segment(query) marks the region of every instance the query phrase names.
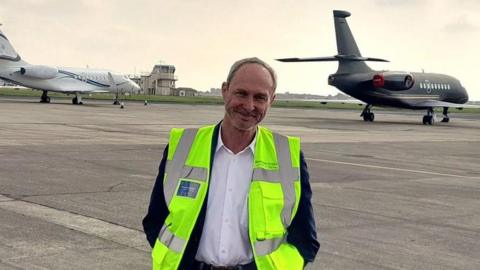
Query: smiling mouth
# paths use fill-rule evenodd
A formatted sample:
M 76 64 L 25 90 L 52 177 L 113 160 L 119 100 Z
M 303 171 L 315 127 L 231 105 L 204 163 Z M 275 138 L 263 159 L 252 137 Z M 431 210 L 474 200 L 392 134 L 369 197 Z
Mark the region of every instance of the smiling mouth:
M 256 119 L 255 115 L 246 114 L 248 115 L 238 112 L 237 112 L 240 117 L 243 121 L 247 121 L 251 119 Z

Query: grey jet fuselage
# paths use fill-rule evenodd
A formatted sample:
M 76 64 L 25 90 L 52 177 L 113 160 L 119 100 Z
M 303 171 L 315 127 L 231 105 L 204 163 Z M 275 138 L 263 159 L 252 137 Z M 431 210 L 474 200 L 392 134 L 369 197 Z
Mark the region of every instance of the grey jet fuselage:
M 410 89 L 402 90 L 392 90 L 380 87 L 375 87 L 372 82 L 374 76 L 382 73 L 384 71 L 372 71 L 365 73 L 353 73 L 341 74 L 337 73 L 329 76 L 329 84 L 336 87 L 343 92 L 368 104 L 375 106 L 386 106 L 410 109 L 427 109 L 432 106 L 423 106 L 419 105 L 420 101 L 435 100 L 460 104 L 465 104 L 468 100 L 468 94 L 465 88 L 461 84 L 459 80 L 451 76 L 437 73 L 420 73 L 414 72 L 410 73 L 414 79 L 414 83 Z

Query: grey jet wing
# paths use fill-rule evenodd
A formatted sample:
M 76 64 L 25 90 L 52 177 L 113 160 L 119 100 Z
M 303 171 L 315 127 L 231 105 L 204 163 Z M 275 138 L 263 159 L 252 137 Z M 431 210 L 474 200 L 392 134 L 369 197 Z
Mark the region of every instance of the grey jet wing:
M 461 104 L 448 102 L 435 100 L 426 100 L 417 102 L 411 104 L 412 106 L 421 107 L 443 107 L 462 108 L 480 108 L 480 106 L 479 105 L 465 104 Z

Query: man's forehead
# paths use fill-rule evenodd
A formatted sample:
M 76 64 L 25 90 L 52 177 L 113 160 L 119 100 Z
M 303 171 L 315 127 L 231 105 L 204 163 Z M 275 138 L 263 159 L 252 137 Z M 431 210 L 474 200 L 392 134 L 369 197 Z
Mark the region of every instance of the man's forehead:
M 232 78 L 230 83 L 242 81 L 255 81 L 267 83 L 273 87 L 273 80 L 270 73 L 266 68 L 259 64 L 255 63 L 246 63 L 237 70 Z

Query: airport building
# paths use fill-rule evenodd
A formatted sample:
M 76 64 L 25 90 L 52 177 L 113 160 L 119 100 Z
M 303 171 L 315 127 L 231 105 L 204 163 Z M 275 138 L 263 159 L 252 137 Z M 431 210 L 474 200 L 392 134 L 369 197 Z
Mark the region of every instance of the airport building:
M 151 72 L 132 79 L 134 81 L 141 87 L 141 91 L 143 94 L 150 95 L 175 96 L 198 96 L 198 91 L 192 88 L 186 87 L 182 87 L 176 88 L 175 84 L 177 80 L 177 76 L 175 76 L 175 67 L 172 65 L 157 64 L 153 68 Z
M 172 65 L 168 65 L 158 64 L 153 67 L 153 69 L 150 74 L 143 75 L 140 77 L 139 84 L 144 94 L 151 95 L 174 95 L 175 83 L 177 79 L 175 75 L 175 67 Z
M 172 88 L 171 95 L 176 96 L 196 96 L 198 95 L 198 91 L 192 88 L 184 87 L 181 87 L 173 89 Z

